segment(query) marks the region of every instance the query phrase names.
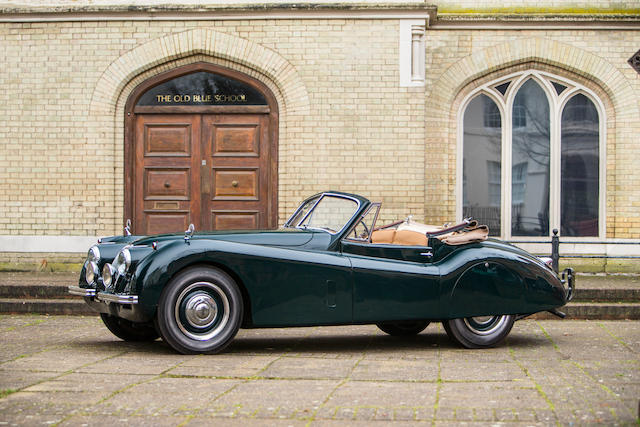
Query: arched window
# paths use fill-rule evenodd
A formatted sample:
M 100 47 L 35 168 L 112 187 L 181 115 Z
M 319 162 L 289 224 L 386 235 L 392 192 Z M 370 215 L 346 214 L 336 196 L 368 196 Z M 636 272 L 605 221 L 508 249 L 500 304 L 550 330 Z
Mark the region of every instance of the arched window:
M 514 74 L 481 86 L 468 95 L 461 109 L 461 131 L 462 158 L 459 164 L 459 211 L 463 217 L 473 217 L 489 226 L 491 234 L 505 237 L 550 236 L 554 228 L 559 229 L 562 236 L 581 237 L 604 237 L 604 172 L 603 108 L 599 99 L 589 89 L 563 78 L 539 71 L 527 71 Z

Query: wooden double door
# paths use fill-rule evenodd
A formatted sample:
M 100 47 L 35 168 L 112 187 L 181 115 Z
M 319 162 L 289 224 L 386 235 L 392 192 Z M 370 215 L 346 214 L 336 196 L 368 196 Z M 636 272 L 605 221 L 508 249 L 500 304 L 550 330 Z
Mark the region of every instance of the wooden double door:
M 249 229 L 273 227 L 273 196 L 275 181 L 271 155 L 269 114 L 136 114 L 135 119 L 134 165 L 131 186 L 133 190 L 133 225 L 135 234 L 150 234 L 185 231 L 192 222 L 198 230 Z

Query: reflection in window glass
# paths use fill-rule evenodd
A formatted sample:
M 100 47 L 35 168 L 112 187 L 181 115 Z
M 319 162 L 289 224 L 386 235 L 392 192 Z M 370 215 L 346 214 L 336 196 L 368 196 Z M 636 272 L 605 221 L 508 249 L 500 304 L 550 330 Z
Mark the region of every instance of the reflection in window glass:
M 582 94 L 578 94 L 571 98 L 562 111 L 561 132 L 561 232 L 562 236 L 598 236 L 599 169 L 599 120 L 597 111 L 592 101 Z
M 320 197 L 320 196 L 310 199 L 305 202 L 288 222 L 287 221 L 288 226 L 297 227 L 300 223 L 305 217 L 310 210 L 313 207 Z
M 548 100 L 542 88 L 534 80 L 528 79 L 520 89 L 515 98 L 513 107 L 512 162 L 514 166 L 512 181 L 511 231 L 513 236 L 547 236 L 549 232 L 550 141 L 550 121 Z
M 309 215 L 302 225 L 304 227 L 322 229 L 334 233 L 340 231 L 347 223 L 355 213 L 358 207 L 357 202 L 351 199 L 331 196 L 324 196 Z
M 464 177 L 463 184 L 463 216 L 476 218 L 480 223 L 488 225 L 491 235 L 500 235 L 500 190 L 501 186 L 500 175 L 501 153 L 501 118 L 495 102 L 488 95 L 481 94 L 473 99 L 466 108 L 464 115 L 463 164 Z

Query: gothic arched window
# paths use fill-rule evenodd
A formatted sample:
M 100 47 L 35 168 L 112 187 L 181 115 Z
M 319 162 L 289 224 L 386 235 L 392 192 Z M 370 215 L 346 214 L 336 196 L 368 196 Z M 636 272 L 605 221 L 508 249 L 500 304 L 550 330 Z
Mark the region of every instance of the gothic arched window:
M 599 99 L 587 88 L 563 78 L 539 71 L 527 71 L 510 75 L 476 88 L 466 99 L 461 108 L 461 132 L 462 156 L 458 180 L 459 184 L 461 216 L 475 218 L 489 226 L 492 235 L 500 235 L 505 238 L 533 236 L 550 236 L 554 228 L 560 229 L 560 235 L 576 237 L 604 237 L 603 172 L 604 161 L 603 108 Z

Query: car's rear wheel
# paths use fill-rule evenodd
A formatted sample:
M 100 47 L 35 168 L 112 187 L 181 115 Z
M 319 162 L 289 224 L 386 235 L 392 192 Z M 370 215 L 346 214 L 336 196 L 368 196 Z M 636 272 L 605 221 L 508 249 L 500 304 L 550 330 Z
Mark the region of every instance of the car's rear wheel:
M 125 341 L 154 341 L 160 336 L 152 323 L 138 323 L 104 313 L 100 313 L 100 317 L 107 328 L 117 337 Z
M 450 339 L 467 348 L 483 348 L 492 347 L 504 340 L 511 330 L 515 321 L 515 315 L 496 315 L 492 316 L 481 316 L 455 319 L 443 321 L 443 325 L 446 332 Z
M 217 353 L 223 350 L 235 336 L 242 322 L 243 312 L 242 296 L 239 287 L 229 275 L 219 269 L 204 267 L 194 267 L 179 273 L 165 288 L 160 297 L 156 322 L 163 340 L 176 350 L 184 354 Z
M 411 336 L 416 335 L 423 331 L 428 326 L 430 322 L 426 321 L 405 321 L 403 322 L 385 323 L 377 324 L 377 327 L 384 332 L 390 335 L 395 336 Z

